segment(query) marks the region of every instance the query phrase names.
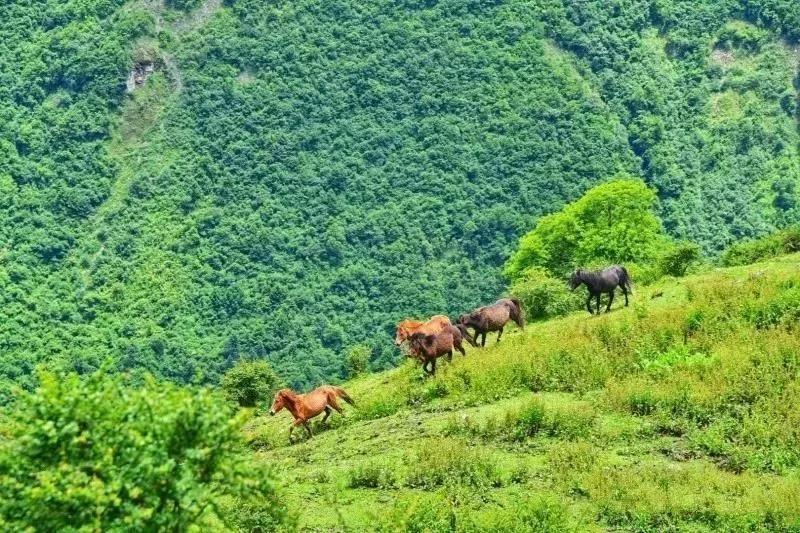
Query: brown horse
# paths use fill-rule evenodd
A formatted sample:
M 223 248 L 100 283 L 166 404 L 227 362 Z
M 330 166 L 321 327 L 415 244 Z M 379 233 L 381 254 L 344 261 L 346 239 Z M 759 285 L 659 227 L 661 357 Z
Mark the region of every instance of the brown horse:
M 317 416 L 324 411 L 325 415 L 322 421 L 324 424 L 333 410 L 343 415 L 343 412 L 336 398 L 340 398 L 352 405 L 356 404 L 342 388 L 325 384 L 305 394 L 298 394 L 288 389 L 282 389 L 276 393 L 270 411 L 270 415 L 274 415 L 285 407 L 295 419 L 289 431 L 289 441 L 292 442 L 292 432 L 298 425 L 303 425 L 311 439 L 312 431 L 307 421 Z
M 451 321 L 447 316 L 441 315 L 435 315 L 425 322 L 410 319 L 406 319 L 398 323 L 396 331 L 395 345 L 399 346 L 404 342 L 410 338 L 412 334 L 419 332 L 425 334 L 435 334 L 441 331 L 444 327 L 452 325 Z
M 435 374 L 436 368 L 436 359 L 447 354 L 448 361 L 452 361 L 452 355 L 453 349 L 459 351 L 462 355 L 466 355 L 462 345 L 462 337 L 460 329 L 452 325 L 446 327 L 436 334 L 426 334 L 419 332 L 412 334 L 410 341 L 411 347 L 413 351 L 423 364 L 422 368 L 426 373 Z M 428 369 L 428 365 L 432 366 Z
M 498 331 L 497 343 L 499 342 L 505 326 L 509 320 L 513 320 L 520 328 L 524 330 L 524 315 L 520 301 L 516 298 L 503 298 L 491 305 L 478 308 L 466 315 L 459 316 L 459 323 L 465 327 L 472 327 L 475 332 L 475 340 L 477 341 L 479 336 L 482 335 L 481 346 L 485 346 L 486 338 L 486 333 L 494 331 Z

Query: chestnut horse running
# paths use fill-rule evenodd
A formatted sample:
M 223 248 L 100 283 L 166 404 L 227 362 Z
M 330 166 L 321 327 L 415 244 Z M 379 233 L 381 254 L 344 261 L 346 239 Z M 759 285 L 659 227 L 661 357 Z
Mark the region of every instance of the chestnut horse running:
M 325 415 L 322 422 L 326 422 L 332 410 L 336 410 L 339 414 L 344 414 L 337 400 L 339 397 L 351 405 L 356 405 L 350 397 L 342 388 L 325 384 L 305 394 L 298 394 L 289 389 L 282 389 L 276 393 L 270 411 L 270 415 L 274 415 L 285 407 L 295 419 L 289 431 L 289 441 L 292 442 L 292 433 L 296 426 L 304 425 L 310 439 L 313 435 L 308 420 L 317 416 L 324 411 Z
M 449 317 L 442 315 L 435 315 L 425 322 L 411 319 L 406 319 L 398 323 L 396 331 L 395 345 L 399 346 L 417 332 L 427 335 L 434 335 L 440 332 L 444 327 L 452 325 Z

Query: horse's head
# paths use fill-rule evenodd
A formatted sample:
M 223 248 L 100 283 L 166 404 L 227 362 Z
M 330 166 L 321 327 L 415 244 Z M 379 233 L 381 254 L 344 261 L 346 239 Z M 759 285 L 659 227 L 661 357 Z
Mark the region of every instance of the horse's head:
M 406 324 L 407 321 L 402 321 L 397 326 L 396 333 L 394 342 L 395 346 L 399 346 L 408 338 L 409 332 L 408 328 Z
M 582 269 L 577 269 L 572 273 L 570 277 L 569 284 L 570 289 L 574 291 L 583 282 L 582 277 Z
M 465 315 L 463 314 L 458 317 L 458 323 L 462 325 L 462 326 L 466 326 L 469 319 L 469 315 Z
M 283 389 L 276 392 L 272 405 L 269 411 L 270 415 L 274 415 L 285 407 L 286 401 L 287 396 L 290 391 L 287 389 Z

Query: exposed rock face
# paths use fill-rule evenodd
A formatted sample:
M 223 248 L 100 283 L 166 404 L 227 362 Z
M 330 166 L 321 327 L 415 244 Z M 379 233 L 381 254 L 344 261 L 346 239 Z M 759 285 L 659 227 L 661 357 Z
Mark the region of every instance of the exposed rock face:
M 157 69 L 156 63 L 149 61 L 143 61 L 135 64 L 128 77 L 126 83 L 126 92 L 131 93 L 144 84 L 149 76 L 153 74 Z

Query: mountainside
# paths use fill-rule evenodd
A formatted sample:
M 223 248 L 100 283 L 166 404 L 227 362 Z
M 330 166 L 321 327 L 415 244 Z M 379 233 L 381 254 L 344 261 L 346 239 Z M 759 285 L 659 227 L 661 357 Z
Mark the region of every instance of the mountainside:
M 374 369 L 391 367 L 399 358 L 389 339 L 394 323 L 405 316 L 460 312 L 493 299 L 505 289 L 500 269 L 519 236 L 540 216 L 555 211 L 593 185 L 620 174 L 640 176 L 657 191 L 664 225 L 673 237 L 695 241 L 711 256 L 734 241 L 798 221 L 798 51 L 800 6 L 788 0 L 572 2 L 565 0 L 447 1 L 79 0 L 41 0 L 0 5 L 0 353 L 0 375 L 26 385 L 36 361 L 87 372 L 111 357 L 120 370 L 143 369 L 176 381 L 213 381 L 239 357 L 267 357 L 285 380 L 299 388 L 343 375 L 343 352 L 358 344 L 370 347 Z
M 718 270 L 638 288 L 630 307 L 617 306 L 608 314 L 593 317 L 584 312 L 508 331 L 496 346 L 492 334 L 486 349 L 467 348 L 467 355 L 441 362 L 435 377 L 424 377 L 418 363 L 409 361 L 399 369 L 360 377 L 341 385 L 356 401 L 356 407 L 345 406 L 345 417 L 332 413 L 328 426 L 314 421 L 312 440 L 297 430 L 294 445 L 286 441 L 292 417 L 283 411 L 271 418 L 264 412 L 250 421 L 246 432 L 260 462 L 273 467 L 284 496 L 302 531 L 796 531 L 800 526 L 800 433 L 800 348 L 797 331 L 800 314 L 799 254 L 749 266 Z

